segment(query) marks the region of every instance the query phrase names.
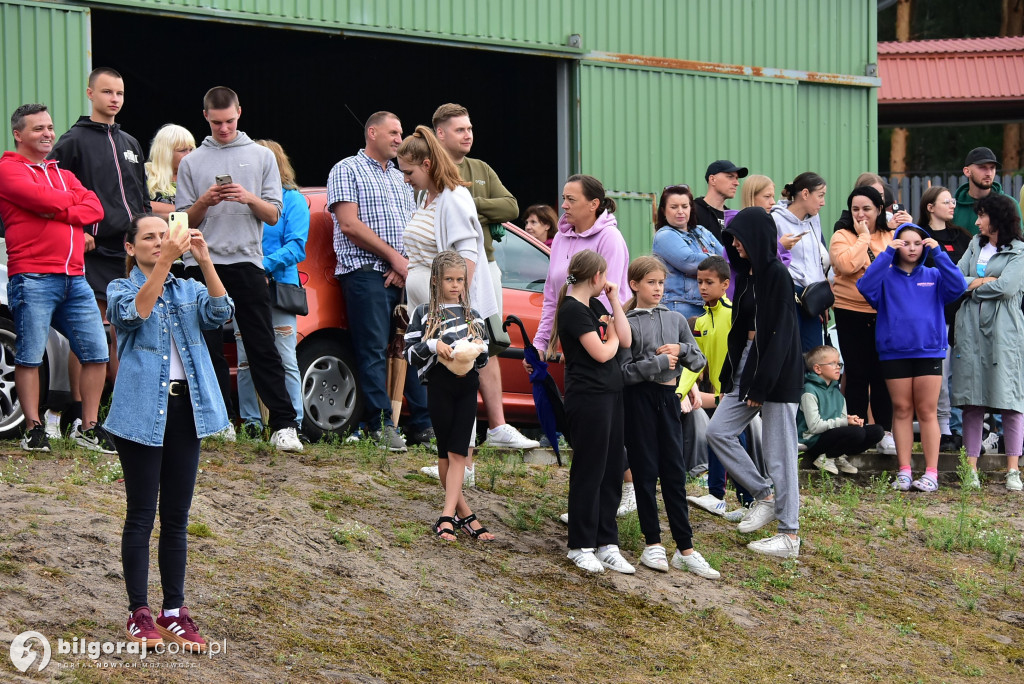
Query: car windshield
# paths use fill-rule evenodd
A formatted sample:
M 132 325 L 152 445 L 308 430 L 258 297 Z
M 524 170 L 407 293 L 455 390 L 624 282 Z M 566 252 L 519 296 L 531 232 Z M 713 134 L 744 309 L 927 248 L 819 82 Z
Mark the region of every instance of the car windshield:
M 548 272 L 549 256 L 541 249 L 509 229 L 502 240 L 493 242 L 495 259 L 502 273 L 502 285 L 506 288 L 534 292 L 543 292 L 545 280 Z

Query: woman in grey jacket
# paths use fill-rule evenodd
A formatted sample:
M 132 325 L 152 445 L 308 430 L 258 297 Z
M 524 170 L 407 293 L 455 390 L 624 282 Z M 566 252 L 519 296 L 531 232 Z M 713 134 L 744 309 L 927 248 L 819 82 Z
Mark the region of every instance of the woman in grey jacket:
M 963 408 L 963 435 L 966 454 L 973 471 L 972 477 L 964 486 L 975 488 L 979 486 L 976 468 L 980 450 L 983 417 L 986 410 L 1002 413 L 1008 472 L 1005 485 L 1010 491 L 1022 491 L 1022 483 L 1018 465 L 1024 439 L 1024 382 L 1019 343 L 1024 335 L 1024 314 L 1021 309 L 1024 284 L 1024 246 L 1016 204 L 1007 196 L 992 194 L 976 202 L 979 234 L 957 264 L 968 284 L 967 297 L 956 316 L 951 404 Z

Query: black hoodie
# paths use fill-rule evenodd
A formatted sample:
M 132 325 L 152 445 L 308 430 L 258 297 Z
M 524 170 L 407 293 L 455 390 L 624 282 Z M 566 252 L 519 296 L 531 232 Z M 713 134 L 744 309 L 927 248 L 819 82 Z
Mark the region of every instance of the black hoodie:
M 144 165 L 145 159 L 140 146 L 135 138 L 121 130 L 119 124 L 108 125 L 92 121 L 88 116 L 83 116 L 57 141 L 49 157 L 59 161 L 61 168 L 71 171 L 83 185 L 98 195 L 104 210 L 104 219 L 99 223 L 85 226 L 84 230 L 95 237 L 96 255 L 100 256 L 124 258 L 124 235 L 135 215 L 151 211 Z
M 734 319 L 728 339 L 728 354 L 720 376 L 723 394 L 733 390 L 733 369 L 740 359 L 750 329 L 754 329 L 755 337 L 740 377 L 739 392 L 740 399 L 758 402 L 798 403 L 803 391 L 803 364 L 795 302 L 793 281 L 787 269 L 777 257 L 777 235 L 774 221 L 763 208 L 752 207 L 740 211 L 725 230 L 724 241 L 731 265 L 737 274 L 733 305 Z M 743 246 L 749 258 L 741 258 L 732 243 L 734 236 Z M 749 320 L 738 319 L 753 310 L 753 326 Z M 752 297 L 752 304 L 741 304 L 741 299 Z

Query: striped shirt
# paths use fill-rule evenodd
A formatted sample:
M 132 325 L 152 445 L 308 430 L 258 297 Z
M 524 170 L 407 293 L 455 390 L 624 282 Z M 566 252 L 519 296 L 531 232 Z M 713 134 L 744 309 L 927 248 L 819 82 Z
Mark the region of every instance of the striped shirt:
M 335 275 L 342 275 L 369 265 L 376 271 L 383 273 L 389 269 L 388 263 L 376 255 L 357 246 L 343 234 L 333 213 L 334 205 L 340 202 L 357 203 L 359 219 L 395 250 L 404 255 L 403 229 L 415 209 L 413 194 L 393 160 L 388 161 L 385 169 L 360 149 L 357 155 L 346 158 L 335 165 L 329 174 L 327 202 L 334 222 L 333 244 L 337 259 Z
M 406 360 L 417 369 L 417 376 L 421 383 L 426 384 L 429 371 L 437 364 L 436 345 L 439 340 L 451 346 L 458 340 L 469 337 L 469 329 L 464 313 L 464 307 L 459 304 L 444 304 L 445 319 L 435 332 L 431 338 L 423 338 L 426 331 L 429 305 L 419 305 L 410 316 L 410 323 L 405 335 L 406 351 Z M 476 310 L 472 308 L 471 315 L 486 349 L 476 358 L 476 369 L 482 368 L 488 362 L 487 341 L 487 333 L 485 323 Z
M 418 208 L 405 227 L 403 238 L 410 266 L 422 266 L 429 269 L 438 253 L 435 225 L 437 202 L 437 196 L 429 205 Z

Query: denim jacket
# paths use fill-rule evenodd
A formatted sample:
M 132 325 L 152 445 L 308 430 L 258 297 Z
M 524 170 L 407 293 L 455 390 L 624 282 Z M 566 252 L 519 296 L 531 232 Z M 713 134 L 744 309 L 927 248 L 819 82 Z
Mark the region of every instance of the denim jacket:
M 723 247 L 710 231 L 699 225 L 686 231 L 676 229 L 667 225 L 660 228 L 654 236 L 652 253 L 662 259 L 668 268 L 662 303 L 671 309 L 673 303 L 682 302 L 697 306 L 703 306 L 703 302 L 696 279 L 698 265 L 706 258 L 713 255 L 722 256 Z
M 117 332 L 117 345 L 120 364 L 109 411 L 104 427 L 112 434 L 147 446 L 161 446 L 164 440 L 170 376 L 170 343 L 176 343 L 187 376 L 197 435 L 201 438 L 218 432 L 228 425 L 228 415 L 201 330 L 216 329 L 232 317 L 235 307 L 228 296 L 210 297 L 204 285 L 192 279 L 180 279 L 169 275 L 149 317 L 142 318 L 136 308 L 136 297 L 146 278 L 136 266 L 128 277 L 112 281 L 107 288 L 107 317 Z

